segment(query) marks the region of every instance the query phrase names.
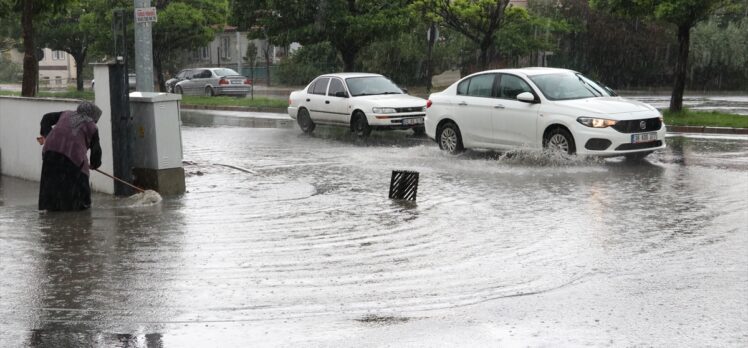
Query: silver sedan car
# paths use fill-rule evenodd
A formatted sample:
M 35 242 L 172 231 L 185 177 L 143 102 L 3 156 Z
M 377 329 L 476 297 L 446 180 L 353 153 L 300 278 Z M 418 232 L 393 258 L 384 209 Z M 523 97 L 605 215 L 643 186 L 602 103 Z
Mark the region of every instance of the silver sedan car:
M 193 68 L 185 75 L 183 80 L 176 83 L 174 87 L 174 93 L 189 95 L 202 95 L 206 96 L 227 95 L 243 97 L 250 93 L 252 88 L 252 81 L 246 77 L 239 74 L 235 71 L 227 68 Z

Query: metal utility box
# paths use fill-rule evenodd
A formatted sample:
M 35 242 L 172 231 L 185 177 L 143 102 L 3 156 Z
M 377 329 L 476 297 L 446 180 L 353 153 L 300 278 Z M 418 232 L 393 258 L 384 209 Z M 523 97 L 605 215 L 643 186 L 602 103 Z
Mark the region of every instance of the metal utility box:
M 141 92 L 134 92 L 129 95 L 134 137 L 132 152 L 133 156 L 133 171 L 136 177 L 135 181 L 145 188 L 153 189 L 162 194 L 180 194 L 185 192 L 184 171 L 182 167 L 182 145 L 179 107 L 181 95 L 165 93 Z
M 130 96 L 130 106 L 135 138 L 133 146 L 133 166 L 137 168 L 164 169 L 182 167 L 182 143 L 180 126 L 179 107 L 181 95 L 164 93 L 140 92 L 132 92 Z

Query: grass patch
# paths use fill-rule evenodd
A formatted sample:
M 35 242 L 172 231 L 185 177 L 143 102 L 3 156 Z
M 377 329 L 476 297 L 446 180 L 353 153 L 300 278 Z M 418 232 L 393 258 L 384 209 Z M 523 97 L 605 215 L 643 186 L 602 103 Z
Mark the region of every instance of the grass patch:
M 748 116 L 725 113 L 714 111 L 695 111 L 684 109 L 679 112 L 671 112 L 666 109 L 663 113 L 666 125 L 691 126 L 731 127 L 734 128 L 748 128 Z
M 93 91 L 87 91 L 67 90 L 65 91 L 54 92 L 46 91 L 41 91 L 38 95 L 38 97 L 49 98 L 57 98 L 72 99 L 94 101 L 94 95 Z M 15 91 L 0 91 L 0 95 L 7 96 L 21 96 L 21 92 Z
M 183 96 L 182 104 L 187 105 L 218 106 L 258 107 L 263 107 L 284 108 L 288 106 L 287 100 L 262 97 L 255 97 L 254 99 L 246 98 L 241 98 L 222 96 L 213 97 L 199 96 Z

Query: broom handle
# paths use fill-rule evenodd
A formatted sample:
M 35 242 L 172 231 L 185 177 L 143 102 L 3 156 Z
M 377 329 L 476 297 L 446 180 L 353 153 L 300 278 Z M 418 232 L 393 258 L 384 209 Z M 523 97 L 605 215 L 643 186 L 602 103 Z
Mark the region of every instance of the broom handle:
M 102 171 L 98 169 L 93 169 L 96 171 L 119 182 L 128 186 L 142 193 L 142 192 L 146 192 L 143 189 L 133 185 L 125 181 L 107 173 Z

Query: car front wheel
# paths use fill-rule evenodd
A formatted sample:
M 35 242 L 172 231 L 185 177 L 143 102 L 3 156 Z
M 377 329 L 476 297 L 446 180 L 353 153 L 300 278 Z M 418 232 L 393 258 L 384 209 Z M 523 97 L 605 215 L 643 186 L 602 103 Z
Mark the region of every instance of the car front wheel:
M 309 134 L 315 129 L 316 125 L 310 117 L 308 111 L 305 109 L 301 109 L 298 111 L 297 122 L 304 133 Z
M 571 155 L 576 152 L 574 141 L 572 135 L 566 130 L 562 128 L 555 128 L 548 133 L 545 137 L 543 142 L 544 148 L 545 148 L 553 152 L 558 152 Z
M 372 130 L 368 123 L 365 115 L 361 112 L 356 112 L 354 115 L 353 123 L 352 127 L 354 132 L 360 137 L 365 137 L 369 136 Z
M 448 122 L 441 127 L 437 133 L 437 141 L 439 145 L 440 149 L 448 152 L 454 154 L 460 153 L 464 150 L 460 131 L 457 125 L 452 122 Z

